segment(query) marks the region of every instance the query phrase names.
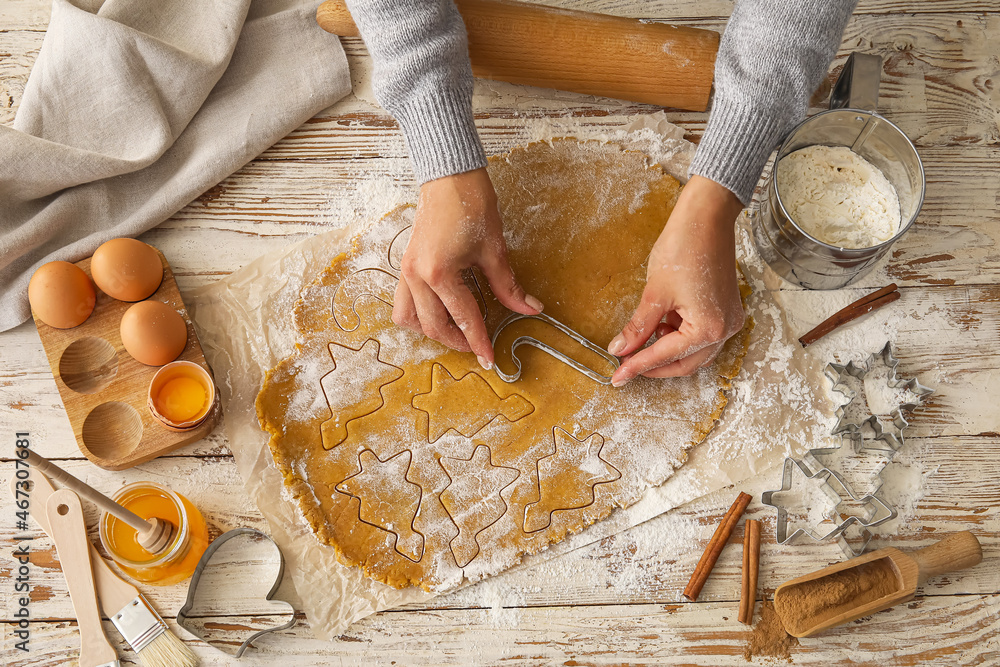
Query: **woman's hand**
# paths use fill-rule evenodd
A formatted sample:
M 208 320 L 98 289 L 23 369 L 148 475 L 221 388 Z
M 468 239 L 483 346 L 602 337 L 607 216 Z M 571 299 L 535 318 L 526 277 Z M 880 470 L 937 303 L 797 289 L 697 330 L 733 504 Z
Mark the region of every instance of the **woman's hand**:
M 647 272 L 647 284 L 640 303 L 631 320 L 609 346 L 609 352 L 625 359 L 612 378 L 613 386 L 622 386 L 639 375 L 650 377 L 670 377 L 688 375 L 713 360 L 726 340 L 742 328 L 745 317 L 739 292 L 735 256 L 735 238 L 734 221 L 743 207 L 739 200 L 731 191 L 715 182 L 699 176 L 693 176 L 682 191 L 665 227 L 651 252 Z M 640 350 L 655 332 L 658 338 L 652 345 Z
M 475 266 L 481 270 L 498 300 L 509 309 L 522 314 L 537 314 L 544 307 L 536 298 L 526 294 L 516 280 L 510 266 L 495 192 L 485 168 L 428 181 L 421 188 L 412 234 L 402 260 L 402 274 L 395 294 L 392 318 L 397 325 L 407 327 L 460 351 L 473 351 L 484 369 L 492 368 L 494 354 L 477 301 L 464 282 L 462 272 Z

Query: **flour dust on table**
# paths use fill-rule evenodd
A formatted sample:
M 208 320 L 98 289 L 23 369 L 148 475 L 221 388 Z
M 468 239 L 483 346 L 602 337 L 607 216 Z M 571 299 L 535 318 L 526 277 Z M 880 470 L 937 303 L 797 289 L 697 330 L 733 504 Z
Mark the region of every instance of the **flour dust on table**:
M 715 363 L 690 377 L 661 381 L 641 378 L 620 389 L 601 384 L 536 348 L 513 346 L 516 338 L 530 334 L 587 365 L 597 363 L 560 331 L 536 319 L 507 325 L 497 342 L 496 363 L 507 374 L 521 362 L 522 378 L 510 384 L 479 366 L 473 354 L 457 352 L 391 323 L 391 304 L 414 209 L 402 206 L 368 227 L 304 289 L 293 313 L 300 342 L 296 352 L 270 369 L 256 403 L 260 425 L 268 432 L 274 461 L 318 540 L 335 548 L 342 564 L 360 567 L 367 576 L 399 588 L 414 585 L 437 592 L 496 573 L 639 500 L 648 487 L 661 485 L 685 462 L 688 449 L 705 439 L 721 416 L 731 382 L 740 370 L 753 322 L 729 341 Z M 547 304 L 545 312 L 604 348 L 620 330 L 637 305 L 644 285 L 647 257 L 675 202 L 681 185 L 645 156 L 611 144 L 559 140 L 531 145 L 492 159 L 489 168 L 505 223 L 512 267 L 526 289 Z M 494 332 L 508 313 L 496 300 L 483 277 L 472 273 L 467 281 L 482 309 L 488 331 Z

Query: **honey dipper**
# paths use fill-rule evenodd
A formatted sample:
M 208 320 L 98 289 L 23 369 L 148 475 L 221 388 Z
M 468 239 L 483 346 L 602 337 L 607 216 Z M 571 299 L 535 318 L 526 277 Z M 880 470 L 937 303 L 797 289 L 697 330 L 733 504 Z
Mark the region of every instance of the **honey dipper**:
M 894 548 L 885 548 L 817 571 L 791 580 L 778 587 L 774 595 L 774 607 L 786 631 L 796 637 L 807 637 L 822 631 L 866 616 L 912 599 L 917 588 L 928 578 L 974 566 L 982 561 L 981 545 L 972 533 L 963 531 L 951 535 L 927 547 L 906 553 Z
M 144 549 L 154 555 L 161 553 L 171 544 L 176 528 L 169 522 L 157 517 L 146 520 L 127 509 L 29 449 L 27 459 L 29 464 L 53 480 L 70 489 L 136 530 L 136 538 L 139 545 Z

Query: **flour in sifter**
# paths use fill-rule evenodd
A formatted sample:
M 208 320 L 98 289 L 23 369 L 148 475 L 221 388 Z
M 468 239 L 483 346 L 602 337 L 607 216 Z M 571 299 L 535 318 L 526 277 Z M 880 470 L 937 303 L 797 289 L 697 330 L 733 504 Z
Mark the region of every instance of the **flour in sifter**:
M 781 159 L 777 167 L 778 193 L 791 218 L 803 231 L 823 243 L 844 248 L 863 248 L 875 246 L 889 240 L 899 229 L 901 218 L 898 196 L 893 186 L 879 169 L 848 148 L 814 145 L 793 152 Z

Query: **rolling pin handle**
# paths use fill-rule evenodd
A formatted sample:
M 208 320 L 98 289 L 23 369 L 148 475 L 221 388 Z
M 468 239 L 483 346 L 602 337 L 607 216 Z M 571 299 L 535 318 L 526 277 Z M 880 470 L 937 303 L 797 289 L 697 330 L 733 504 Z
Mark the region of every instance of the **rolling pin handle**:
M 982 561 L 982 549 L 978 540 L 970 531 L 961 531 L 948 536 L 936 543 L 909 554 L 917 563 L 919 569 L 918 580 L 918 585 L 923 584 L 925 580 L 939 575 L 964 569 L 975 566 Z

